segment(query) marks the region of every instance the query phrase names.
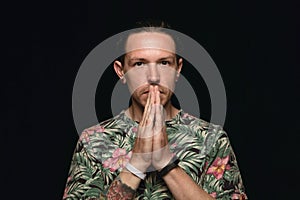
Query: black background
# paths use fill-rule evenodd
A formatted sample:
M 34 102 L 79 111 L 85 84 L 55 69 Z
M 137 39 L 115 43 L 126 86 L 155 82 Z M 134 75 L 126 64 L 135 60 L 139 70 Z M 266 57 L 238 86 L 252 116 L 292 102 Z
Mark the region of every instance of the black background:
M 0 195 L 12 199 L 61 199 L 73 151 L 78 137 L 73 120 L 72 111 L 72 90 L 76 74 L 82 62 L 91 50 L 104 40 L 113 35 L 126 30 L 136 21 L 147 18 L 155 18 L 167 20 L 173 28 L 193 38 L 206 49 L 220 70 L 227 91 L 227 118 L 224 126 L 229 135 L 237 156 L 247 194 L 250 199 L 286 199 L 298 197 L 300 175 L 298 162 L 299 120 L 298 94 L 299 58 L 299 3 L 290 1 L 232 1 L 207 1 L 203 3 L 177 2 L 133 1 L 107 2 L 88 1 L 82 2 L 69 1 L 59 2 L 12 2 L 2 7 L 2 45 L 6 61 L 2 63 L 3 107 L 2 158 L 4 191 Z M 103 77 L 103 87 L 111 88 L 111 77 Z M 201 110 L 205 119 L 209 116 L 209 109 L 204 105 Z M 99 111 L 99 120 L 108 117 L 108 113 Z

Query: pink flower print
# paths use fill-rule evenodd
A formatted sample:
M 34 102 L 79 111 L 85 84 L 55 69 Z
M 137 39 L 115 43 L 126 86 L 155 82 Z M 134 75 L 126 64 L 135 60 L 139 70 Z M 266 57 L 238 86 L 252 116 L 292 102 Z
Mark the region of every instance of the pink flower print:
M 84 138 L 86 142 L 89 142 L 89 136 L 95 133 L 96 132 L 104 132 L 104 130 L 105 130 L 103 126 L 98 125 L 93 127 L 92 127 L 84 130 L 81 135 L 80 138 L 80 140 L 81 142 Z
M 85 131 L 88 135 L 92 135 L 95 131 L 95 129 L 93 128 L 88 128 L 90 129 L 86 129 Z
M 80 141 L 84 140 L 83 139 L 87 142 L 89 142 L 89 136 L 93 134 L 94 132 L 95 131 L 91 128 L 89 129 L 85 129 L 82 133 L 80 137 Z
M 177 147 L 177 143 L 173 143 L 170 147 L 171 149 L 175 149 Z
M 68 197 L 68 193 L 67 195 L 69 188 L 67 186 L 64 191 L 63 198 L 64 199 L 66 199 Z
M 231 199 L 235 200 L 236 198 L 238 200 L 239 198 L 239 194 L 233 193 L 231 197 Z
M 186 118 L 190 115 L 188 113 L 184 113 L 182 117 L 185 118 Z
M 242 194 L 238 193 L 239 191 L 236 190 L 237 193 L 233 193 L 231 197 L 232 200 L 244 200 L 248 199 L 246 195 L 247 194 Z
M 137 131 L 137 127 L 133 127 L 132 130 L 132 132 L 136 133 Z
M 89 142 L 89 133 L 86 131 L 82 132 L 82 134 L 80 136 L 80 140 L 79 138 L 80 141 L 85 140 L 87 142 Z
M 170 145 L 170 149 L 173 153 L 175 151 L 177 146 L 178 146 L 177 143 L 174 143 Z
M 217 193 L 216 192 L 212 192 L 211 194 L 210 192 L 210 197 L 211 195 L 214 199 L 215 198 L 217 197 Z
M 71 181 L 72 179 L 72 177 L 70 175 L 67 179 L 67 183 Z
M 96 126 L 94 130 L 96 131 L 94 132 L 101 132 L 101 133 L 105 131 L 105 128 L 103 126 L 99 125 L 97 126 Z
M 194 116 L 189 114 L 190 113 L 184 113 L 182 116 L 182 118 L 187 119 L 194 119 L 195 117 Z
M 222 178 L 225 170 L 229 170 L 230 168 L 231 167 L 227 164 L 229 160 L 229 156 L 226 156 L 226 157 L 222 159 L 219 157 L 217 158 L 209 168 L 207 172 L 207 174 L 213 174 L 218 180 Z
M 121 148 L 119 148 L 115 150 L 112 155 L 112 158 L 110 158 L 103 162 L 103 167 L 108 168 L 109 168 L 111 172 L 113 172 L 120 168 L 126 167 L 125 166 L 128 162 L 131 157 L 132 153 L 132 151 L 131 151 L 127 154 L 126 150 Z

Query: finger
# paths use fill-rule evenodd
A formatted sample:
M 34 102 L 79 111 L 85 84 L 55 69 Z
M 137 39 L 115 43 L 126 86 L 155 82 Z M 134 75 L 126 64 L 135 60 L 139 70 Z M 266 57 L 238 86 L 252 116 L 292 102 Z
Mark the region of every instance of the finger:
M 155 91 L 155 100 L 156 108 L 156 112 L 160 113 L 161 119 L 162 120 L 158 120 L 162 122 L 162 124 L 164 123 L 164 119 L 163 106 L 161 104 L 160 91 L 159 93 L 158 86 L 156 86 Z
M 150 110 L 149 117 L 147 118 L 145 124 L 146 122 L 146 126 L 144 128 L 144 132 L 142 134 L 144 135 L 141 137 L 151 139 L 151 147 L 152 145 L 152 141 L 151 137 L 153 136 L 153 117 L 155 110 L 156 109 L 152 108 Z
M 156 104 L 160 105 L 160 93 L 158 89 L 158 86 L 156 86 L 155 89 L 155 100 Z
M 162 110 L 163 110 L 163 108 L 161 104 L 160 103 L 160 94 L 158 90 L 158 88 L 156 88 L 155 93 L 155 102 L 156 100 L 155 107 L 155 120 L 154 127 L 155 133 L 160 133 L 162 131 L 163 123 L 164 123 Z
M 150 86 L 149 89 L 149 91 L 147 100 L 144 110 L 142 119 L 140 123 L 141 126 L 145 126 L 145 122 L 147 117 L 148 114 L 149 116 L 149 112 L 151 100 L 152 97 L 151 92 L 151 87 L 153 86 Z
M 149 108 L 151 97 L 151 95 L 149 91 L 146 104 L 144 110 L 142 119 L 140 123 L 141 126 L 142 124 L 142 127 L 145 123 L 146 114 Z M 150 88 L 149 89 L 150 91 Z
M 152 107 L 154 100 L 154 95 L 153 90 L 154 92 L 153 86 L 150 86 L 149 94 L 148 95 L 150 96 L 149 101 L 149 106 L 148 104 L 146 111 L 145 109 L 143 116 L 144 114 L 143 124 L 142 124 L 138 127 L 142 127 L 143 128 L 141 132 L 139 133 L 139 137 L 143 138 L 147 138 L 152 137 L 152 133 L 153 121 L 154 118 L 152 113 L 150 112 L 154 112 L 154 109 Z
M 153 124 L 154 115 L 152 114 L 153 110 L 153 106 L 155 98 L 154 93 L 154 87 L 152 86 L 150 86 L 150 89 L 149 93 L 151 96 L 150 102 L 149 105 L 145 118 L 145 125 L 148 127 L 152 128 Z
M 146 122 L 147 126 L 149 126 L 152 130 L 153 125 L 153 121 L 155 116 L 155 109 L 154 105 L 155 99 L 154 87 L 152 85 L 151 87 L 151 91 L 150 89 L 151 94 L 150 107 L 149 105 L 150 109 L 148 110 L 149 114 L 147 117 Z

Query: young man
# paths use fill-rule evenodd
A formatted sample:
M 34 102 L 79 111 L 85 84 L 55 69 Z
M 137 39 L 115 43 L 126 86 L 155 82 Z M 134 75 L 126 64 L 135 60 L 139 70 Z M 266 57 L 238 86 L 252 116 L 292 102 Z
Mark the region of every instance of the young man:
M 114 61 L 114 70 L 123 82 L 127 84 L 131 95 L 131 104 L 127 110 L 122 111 L 119 115 L 94 126 L 83 131 L 76 147 L 73 157 L 63 199 L 191 199 L 247 199 L 235 156 L 227 135 L 221 127 L 192 116 L 173 106 L 171 100 L 178 77 L 183 66 L 183 60 L 176 55 L 176 43 L 173 36 L 163 30 L 164 26 L 157 26 L 151 25 L 129 35 L 125 43 L 125 54 L 121 59 Z M 207 141 L 214 142 L 204 155 L 202 150 L 208 147 Z

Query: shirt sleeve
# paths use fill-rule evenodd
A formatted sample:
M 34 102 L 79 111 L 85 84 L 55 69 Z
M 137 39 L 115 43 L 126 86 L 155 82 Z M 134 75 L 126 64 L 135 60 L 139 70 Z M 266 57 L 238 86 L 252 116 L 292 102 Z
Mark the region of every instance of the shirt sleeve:
M 64 192 L 62 200 L 85 199 L 89 200 L 96 199 L 104 199 L 103 190 L 103 179 L 101 175 L 99 168 L 95 162 L 95 159 L 90 155 L 87 152 L 83 146 L 81 140 L 79 140 L 75 149 L 72 159 Z
M 222 128 L 218 130 L 218 138 L 209 153 L 206 161 L 206 165 L 204 173 L 203 184 L 203 188 L 213 197 L 217 199 L 227 200 L 236 199 L 248 199 L 245 193 L 245 190 L 235 154 L 231 145 L 228 137 L 225 131 Z

